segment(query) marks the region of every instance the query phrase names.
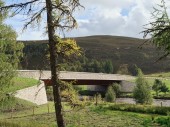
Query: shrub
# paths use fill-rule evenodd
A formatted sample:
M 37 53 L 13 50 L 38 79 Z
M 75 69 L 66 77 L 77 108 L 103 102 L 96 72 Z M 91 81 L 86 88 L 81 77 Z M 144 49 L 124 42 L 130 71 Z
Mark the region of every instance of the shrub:
M 115 92 L 114 91 L 112 87 L 113 86 L 109 86 L 105 95 L 105 98 L 107 102 L 114 102 L 116 98 Z
M 158 96 L 160 91 L 160 89 L 163 83 L 161 80 L 157 79 L 156 78 L 152 87 L 152 89 L 156 92 L 156 96 Z
M 148 118 L 144 119 L 144 121 L 142 123 L 143 126 L 146 127 L 150 127 L 152 123 L 152 120 Z
M 161 125 L 166 125 L 164 126 L 170 127 L 170 116 L 166 117 L 157 117 L 159 118 L 155 119 L 155 122 Z
M 114 83 L 113 82 L 112 87 L 116 95 L 116 97 L 119 97 L 120 95 L 121 88 L 120 84 L 116 83 Z

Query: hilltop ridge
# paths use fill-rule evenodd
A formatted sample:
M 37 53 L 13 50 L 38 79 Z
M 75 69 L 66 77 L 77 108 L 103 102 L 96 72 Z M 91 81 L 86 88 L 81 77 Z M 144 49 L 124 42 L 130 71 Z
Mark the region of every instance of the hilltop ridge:
M 147 41 L 145 39 L 141 39 L 128 37 L 117 36 L 103 35 L 97 35 L 93 36 L 79 37 L 72 38 L 76 40 L 78 45 L 83 49 L 87 58 L 91 59 L 104 60 L 108 59 L 112 60 L 114 66 L 118 68 L 122 65 L 127 65 L 129 68 L 135 65 L 136 65 L 141 68 L 144 72 L 145 73 L 150 73 L 159 72 L 170 71 L 170 57 L 168 57 L 158 62 L 154 62 L 163 54 L 163 51 L 157 49 L 150 43 L 143 43 Z M 22 41 L 20 42 L 24 42 L 25 46 L 24 51 L 26 59 L 22 61 L 22 65 L 23 69 L 35 69 L 39 68 L 46 69 L 42 64 L 45 64 L 41 61 L 45 61 L 46 64 L 48 64 L 47 60 L 43 60 L 47 57 L 45 57 L 45 53 L 47 52 L 47 44 L 48 40 L 38 40 L 34 41 Z M 27 66 L 23 65 L 27 62 Z

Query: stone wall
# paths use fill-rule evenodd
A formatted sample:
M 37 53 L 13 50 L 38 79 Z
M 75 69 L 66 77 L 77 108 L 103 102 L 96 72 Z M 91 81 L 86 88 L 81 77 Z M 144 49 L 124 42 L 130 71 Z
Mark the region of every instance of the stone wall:
M 126 81 L 121 81 L 121 91 L 123 92 L 125 92 L 130 93 L 128 92 L 133 92 L 133 90 L 136 84 L 132 82 Z
M 20 90 L 16 91 L 15 97 L 29 101 L 38 105 L 46 104 L 47 102 L 47 97 L 44 83 L 42 81 L 40 85 L 38 85 L 30 87 Z

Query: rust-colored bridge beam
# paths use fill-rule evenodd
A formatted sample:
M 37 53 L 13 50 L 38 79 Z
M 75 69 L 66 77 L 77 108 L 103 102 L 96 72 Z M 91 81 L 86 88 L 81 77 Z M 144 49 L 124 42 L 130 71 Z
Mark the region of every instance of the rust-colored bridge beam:
M 61 79 L 62 81 L 73 82 L 74 82 L 73 85 L 109 85 L 116 82 L 116 83 L 120 83 L 122 81 L 118 80 L 90 80 L 86 79 L 88 80 L 84 79 L 75 80 L 71 79 Z M 43 82 L 44 80 L 45 85 L 50 86 L 51 86 L 51 79 L 42 79 Z

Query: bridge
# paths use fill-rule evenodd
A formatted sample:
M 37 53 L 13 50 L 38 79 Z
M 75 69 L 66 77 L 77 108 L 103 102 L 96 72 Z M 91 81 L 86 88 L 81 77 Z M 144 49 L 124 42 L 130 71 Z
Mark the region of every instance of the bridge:
M 74 81 L 76 82 L 72 85 L 106 85 L 110 84 L 114 82 L 116 82 L 120 83 L 122 81 L 129 80 L 133 80 L 134 78 L 135 77 L 126 75 L 112 74 L 98 73 L 82 72 L 75 72 L 61 71 L 59 74 L 59 79 L 63 81 L 69 81 L 67 82 Z M 40 79 L 45 82 L 46 85 L 51 85 L 51 77 L 47 78 L 44 78 L 48 76 L 42 76 Z
M 116 82 L 117 83 L 121 84 L 123 93 L 124 92 L 131 92 L 134 86 L 134 83 L 127 82 L 135 79 L 135 77 L 127 75 L 113 74 L 98 73 L 82 72 L 75 72 L 65 71 L 61 71 L 59 74 L 59 78 L 60 80 L 69 82 L 74 81 L 73 85 L 87 85 L 90 90 L 105 90 L 107 87 L 109 85 Z M 20 76 L 32 78 L 38 79 L 45 82 L 43 83 L 47 86 L 51 86 L 51 72 L 49 71 L 28 70 L 27 70 L 20 70 L 19 73 Z
M 73 85 L 87 85 L 87 89 L 89 90 L 96 91 L 105 91 L 110 84 L 114 83 L 118 83 L 120 84 L 122 88 L 121 91 L 124 92 L 131 92 L 133 90 L 134 84 L 134 83 L 127 82 L 130 80 L 134 80 L 135 78 L 136 77 L 126 75 L 114 74 L 97 73 L 83 72 L 71 72 L 61 71 L 59 74 L 59 79 L 63 81 L 72 82 L 73 82 Z M 49 78 L 47 79 L 42 77 L 41 80 L 45 82 L 43 83 L 48 86 L 51 86 L 51 78 Z

